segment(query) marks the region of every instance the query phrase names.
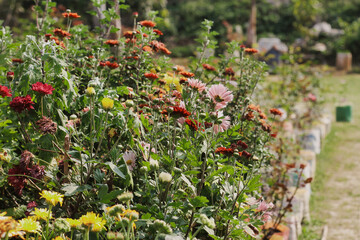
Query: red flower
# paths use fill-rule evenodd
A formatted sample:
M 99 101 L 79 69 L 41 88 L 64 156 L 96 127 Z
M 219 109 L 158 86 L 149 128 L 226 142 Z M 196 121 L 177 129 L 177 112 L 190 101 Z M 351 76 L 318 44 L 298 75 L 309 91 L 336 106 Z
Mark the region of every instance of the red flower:
M 192 130 L 197 131 L 201 124 L 197 121 L 193 119 L 186 119 L 185 122 Z
M 17 165 L 13 168 L 9 169 L 8 174 L 8 183 L 14 187 L 16 192 L 18 195 L 22 195 L 22 191 L 25 186 L 26 182 L 26 178 L 21 176 L 10 176 L 13 175 L 26 175 L 25 170 L 24 170 L 18 165 Z
M 246 151 L 242 151 L 242 156 L 247 157 L 245 158 L 249 158 L 253 155 L 252 154 Z
M 74 19 L 82 17 L 76 13 L 62 13 L 63 17 L 68 18 L 73 18 Z
M 203 66 L 202 64 L 203 68 L 209 71 L 215 71 L 216 70 L 215 67 L 212 66 L 208 64 L 203 64 Z
M 234 76 L 235 74 L 234 70 L 230 67 L 229 67 L 225 69 L 224 74 L 226 76 Z
M 30 209 L 38 206 L 39 205 L 35 202 L 37 201 L 31 201 L 33 202 L 29 202 L 27 205 L 27 209 Z
M 55 90 L 51 85 L 44 83 L 46 84 L 39 82 L 36 83 L 32 85 L 32 90 L 37 92 L 39 93 L 43 96 L 45 95 L 52 94 L 52 91 Z
M 159 77 L 157 74 L 153 73 L 145 73 L 144 76 L 149 79 L 158 79 Z
M 215 153 L 219 153 L 224 155 L 229 156 L 233 155 L 234 151 L 234 149 L 233 148 L 219 147 L 215 150 Z
M 189 72 L 185 71 L 181 71 L 180 74 L 185 77 L 188 77 L 189 78 L 194 76 L 196 74 Z
M 69 37 L 72 35 L 66 31 L 59 28 L 56 28 L 53 30 L 54 34 L 54 35 L 62 37 Z
M 240 48 L 245 49 L 246 47 L 246 46 L 242 44 L 241 46 L 240 44 Z
M 105 62 L 106 66 L 108 66 L 110 68 L 115 69 L 119 67 L 119 64 L 115 62 L 112 63 L 108 61 Z
M 119 45 L 119 41 L 117 40 L 108 40 L 104 42 L 106 44 L 112 46 Z
M 136 18 L 137 18 L 139 14 L 137 13 L 139 12 L 133 12 L 132 15 Z
M 138 22 L 140 23 L 140 25 L 147 27 L 155 27 L 156 25 L 156 23 L 152 21 L 148 20 L 146 20 Z
M 283 113 L 278 109 L 274 108 L 272 108 L 271 110 L 270 108 L 270 113 L 274 115 L 282 116 Z
M 53 34 L 48 33 L 50 34 L 45 34 L 45 37 L 49 39 L 52 35 Z
M 173 110 L 172 114 L 176 116 L 177 117 L 185 117 L 185 118 L 191 115 L 190 112 L 189 112 L 184 108 L 176 106 L 172 107 L 173 109 Z
M 17 58 L 13 58 L 12 61 L 14 63 L 22 63 L 25 62 L 21 59 Z
M 31 99 L 30 95 L 25 96 L 27 97 L 23 97 L 19 96 L 14 98 L 10 103 L 10 107 L 15 111 L 19 113 L 20 113 L 25 110 L 35 109 L 34 108 L 32 105 L 35 103 L 31 100 Z
M 100 67 L 105 67 L 106 66 L 106 62 L 100 61 L 99 64 Z
M 8 87 L 0 85 L 0 96 L 5 97 L 7 96 L 10 97 L 13 95 L 10 93 L 11 91 Z
M 244 52 L 245 50 L 245 53 L 251 54 L 255 54 L 258 53 L 258 50 L 253 48 L 245 48 Z
M 160 36 L 163 35 L 163 32 L 157 29 L 153 29 L 153 32 Z
M 240 140 L 238 142 L 237 140 L 237 145 L 243 149 L 247 149 L 248 147 L 248 145 L 244 142 Z

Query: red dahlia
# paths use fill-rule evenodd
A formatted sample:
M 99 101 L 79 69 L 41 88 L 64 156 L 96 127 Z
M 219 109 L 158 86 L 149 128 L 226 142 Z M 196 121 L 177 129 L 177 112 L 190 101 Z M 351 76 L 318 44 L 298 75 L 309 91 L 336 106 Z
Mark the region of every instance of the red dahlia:
M 45 83 L 45 84 L 41 82 L 38 82 L 32 85 L 32 90 L 37 92 L 44 96 L 45 95 L 52 94 L 52 91 L 55 90 L 51 85 Z
M 31 100 L 31 99 L 30 95 L 28 95 L 24 97 L 19 96 L 14 98 L 10 103 L 10 107 L 15 111 L 19 113 L 20 113 L 25 110 L 35 109 L 34 108 L 32 105 L 35 103 Z
M 156 25 L 156 23 L 152 21 L 148 20 L 146 20 L 138 22 L 140 23 L 140 25 L 147 27 L 155 27 Z
M 0 85 L 0 96 L 5 97 L 7 96 L 10 97 L 13 95 L 10 93 L 11 91 L 8 87 Z
M 219 147 L 215 150 L 215 153 L 219 153 L 224 155 L 229 156 L 233 155 L 234 151 L 234 149 L 233 148 Z

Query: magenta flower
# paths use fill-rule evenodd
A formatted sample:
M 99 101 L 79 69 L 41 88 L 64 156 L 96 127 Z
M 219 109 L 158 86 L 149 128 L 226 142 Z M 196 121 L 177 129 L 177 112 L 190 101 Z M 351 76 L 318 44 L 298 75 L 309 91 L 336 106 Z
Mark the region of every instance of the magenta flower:
M 200 93 L 204 91 L 205 89 L 206 91 L 206 84 L 197 79 L 189 79 L 188 82 L 189 86 L 194 89 L 197 89 Z
M 228 116 L 224 116 L 222 111 L 218 111 L 220 112 L 217 112 L 217 116 L 222 122 L 219 124 L 214 124 L 214 125 L 213 129 L 215 134 L 220 133 L 218 132 L 223 132 L 229 128 L 230 124 L 230 117 Z
M 233 100 L 233 96 L 232 92 L 227 89 L 224 85 L 220 84 L 216 85 L 212 85 L 209 90 L 208 93 L 209 97 L 212 99 L 215 104 L 215 110 L 218 110 L 223 108 L 226 107 L 227 103 L 232 101 Z
M 52 91 L 55 90 L 51 85 L 44 83 L 46 84 L 39 82 L 36 83 L 32 85 L 32 90 L 37 92 L 41 94 L 42 95 L 52 94 Z

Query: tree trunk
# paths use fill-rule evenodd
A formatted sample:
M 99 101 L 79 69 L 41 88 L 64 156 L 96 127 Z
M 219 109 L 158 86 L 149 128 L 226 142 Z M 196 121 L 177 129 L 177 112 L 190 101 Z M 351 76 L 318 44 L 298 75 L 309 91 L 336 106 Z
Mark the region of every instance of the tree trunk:
M 246 44 L 248 47 L 252 47 L 254 43 L 256 43 L 257 39 L 256 41 L 256 0 L 252 0 L 251 3 L 251 11 L 250 15 L 249 24 L 247 31 L 247 37 Z
M 117 0 L 113 0 L 113 1 L 115 4 L 115 10 L 118 17 L 119 18 L 113 19 L 112 24 L 115 28 L 120 29 L 115 33 L 111 33 L 110 35 L 110 39 L 119 39 L 121 36 L 121 26 L 122 28 L 121 22 L 121 18 L 119 5 L 119 1 Z

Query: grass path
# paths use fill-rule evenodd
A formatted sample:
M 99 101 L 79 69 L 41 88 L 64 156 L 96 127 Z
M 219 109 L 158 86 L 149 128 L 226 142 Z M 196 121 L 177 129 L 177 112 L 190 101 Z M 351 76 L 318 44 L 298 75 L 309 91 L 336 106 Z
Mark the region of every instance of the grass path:
M 333 120 L 332 130 L 325 140 L 321 154 L 317 156 L 317 170 L 315 180 L 312 184 L 313 192 L 311 202 L 311 209 L 312 221 L 308 228 L 319 232 L 321 225 L 327 224 L 329 231 L 327 240 L 351 240 L 360 239 L 360 75 L 345 75 L 326 77 L 321 81 L 327 89 L 327 97 L 330 97 L 329 106 L 333 111 L 334 115 L 336 103 L 345 97 L 348 102 L 352 103 L 353 109 L 353 121 L 350 123 L 338 123 Z M 316 239 L 305 233 L 303 239 L 314 240 Z

